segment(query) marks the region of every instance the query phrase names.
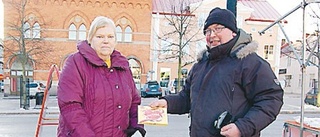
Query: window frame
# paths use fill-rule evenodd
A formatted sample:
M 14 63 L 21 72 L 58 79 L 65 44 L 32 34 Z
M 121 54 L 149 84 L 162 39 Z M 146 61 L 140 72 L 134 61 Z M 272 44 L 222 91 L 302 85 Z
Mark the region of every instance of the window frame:
M 68 28 L 68 39 L 71 40 L 77 40 L 77 28 L 75 24 L 73 23 L 71 23 Z

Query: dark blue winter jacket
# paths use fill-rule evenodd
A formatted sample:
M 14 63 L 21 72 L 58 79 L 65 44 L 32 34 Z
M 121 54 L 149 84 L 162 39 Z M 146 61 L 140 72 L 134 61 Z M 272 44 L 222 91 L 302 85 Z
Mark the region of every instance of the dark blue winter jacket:
M 268 62 L 258 56 L 255 52 L 258 46 L 257 42 L 253 42 L 250 35 L 245 33 L 243 30 L 239 30 L 238 35 L 227 43 L 211 49 L 208 49 L 190 71 L 184 87 L 178 94 L 165 96 L 168 103 L 168 113 L 179 114 L 190 113 L 191 117 L 190 134 L 191 137 L 220 137 L 219 130 L 214 128 L 214 122 L 222 112 L 227 111 L 231 113 L 234 118 L 234 122 L 239 129 L 243 137 L 256 137 L 260 136 L 260 131 L 275 120 L 283 104 L 283 91 Z

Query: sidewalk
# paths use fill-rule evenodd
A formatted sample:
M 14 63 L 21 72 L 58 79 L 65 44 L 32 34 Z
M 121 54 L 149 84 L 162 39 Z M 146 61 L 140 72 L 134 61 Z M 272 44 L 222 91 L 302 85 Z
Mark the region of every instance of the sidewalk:
M 8 115 L 29 114 L 39 114 L 40 112 L 39 106 L 35 106 L 36 99 L 31 99 L 30 102 L 30 106 L 29 110 L 27 110 L 20 108 L 20 97 L 18 96 L 12 96 L 4 97 L 3 93 L 0 93 L 0 115 Z M 300 103 L 301 102 L 300 95 L 296 94 L 285 94 L 284 97 L 284 104 L 280 112 L 282 114 L 300 114 L 301 110 Z M 46 114 L 59 114 L 59 108 L 58 108 L 56 96 L 50 96 L 47 102 L 47 105 Z M 313 114 L 320 114 L 320 107 L 316 107 L 311 105 L 304 105 L 304 113 Z
M 30 99 L 29 109 L 27 110 L 20 108 L 20 96 L 12 96 L 4 97 L 4 93 L 0 93 L 0 115 L 8 115 L 33 114 L 39 114 L 41 109 L 41 105 L 37 105 L 36 107 L 36 99 Z M 46 113 L 49 114 L 59 114 L 59 108 L 58 108 L 56 96 L 50 96 L 48 100 L 47 101 L 47 106 Z
M 300 96 L 302 96 L 299 94 L 285 93 L 284 98 L 284 103 L 281 109 L 280 114 L 300 114 L 301 112 L 301 108 L 300 104 L 301 100 Z M 320 107 L 318 107 L 311 105 L 304 104 L 304 113 L 309 114 L 320 114 Z

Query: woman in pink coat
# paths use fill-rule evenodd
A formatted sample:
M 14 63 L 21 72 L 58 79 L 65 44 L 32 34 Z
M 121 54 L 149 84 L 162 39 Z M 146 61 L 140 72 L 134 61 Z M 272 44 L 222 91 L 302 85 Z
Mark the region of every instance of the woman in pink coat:
M 95 18 L 90 27 L 87 40 L 77 43 L 78 52 L 70 55 L 66 61 L 60 76 L 58 87 L 58 103 L 60 110 L 60 115 L 58 131 L 58 136 L 61 137 L 122 137 L 132 136 L 138 129 L 143 137 L 146 133 L 142 125 L 137 125 L 137 106 L 141 103 L 141 99 L 135 86 L 130 68 L 127 59 L 115 50 L 116 42 L 116 38 L 115 25 L 113 21 L 106 17 L 100 16 Z

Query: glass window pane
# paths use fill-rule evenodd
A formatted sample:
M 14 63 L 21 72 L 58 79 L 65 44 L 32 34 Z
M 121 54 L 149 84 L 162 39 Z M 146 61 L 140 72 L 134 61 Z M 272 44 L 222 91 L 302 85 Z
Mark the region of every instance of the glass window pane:
M 268 58 L 269 60 L 273 60 L 273 45 L 269 45 L 268 52 Z
M 86 27 L 83 23 L 79 28 L 79 40 L 85 40 L 86 38 Z
M 76 40 L 76 26 L 73 24 L 72 23 L 69 27 L 69 39 L 72 40 Z
M 17 76 L 16 71 L 11 71 L 11 75 L 16 76 L 16 74 Z
M 19 76 L 23 75 L 22 71 L 17 71 L 17 76 Z
M 117 26 L 116 29 L 116 36 L 117 42 L 121 42 L 122 40 L 122 30 L 120 26 Z
M 124 41 L 127 42 L 132 42 L 132 31 L 131 26 L 130 28 L 129 26 L 125 28 L 125 37 Z
M 39 23 L 35 23 L 33 26 L 33 32 L 32 30 L 33 38 L 40 38 L 40 27 Z
M 130 58 L 132 59 L 127 60 L 129 61 L 130 69 L 132 73 L 135 84 L 138 89 L 142 88 L 141 87 L 140 79 L 141 71 L 140 64 L 139 66 L 140 62 L 139 64 L 135 59 Z
M 28 71 L 28 75 L 27 73 L 28 76 L 33 76 L 33 71 Z
M 30 24 L 27 22 L 23 25 L 24 37 L 27 38 L 31 38 Z
M 264 48 L 264 59 L 268 59 L 268 45 L 265 45 Z

